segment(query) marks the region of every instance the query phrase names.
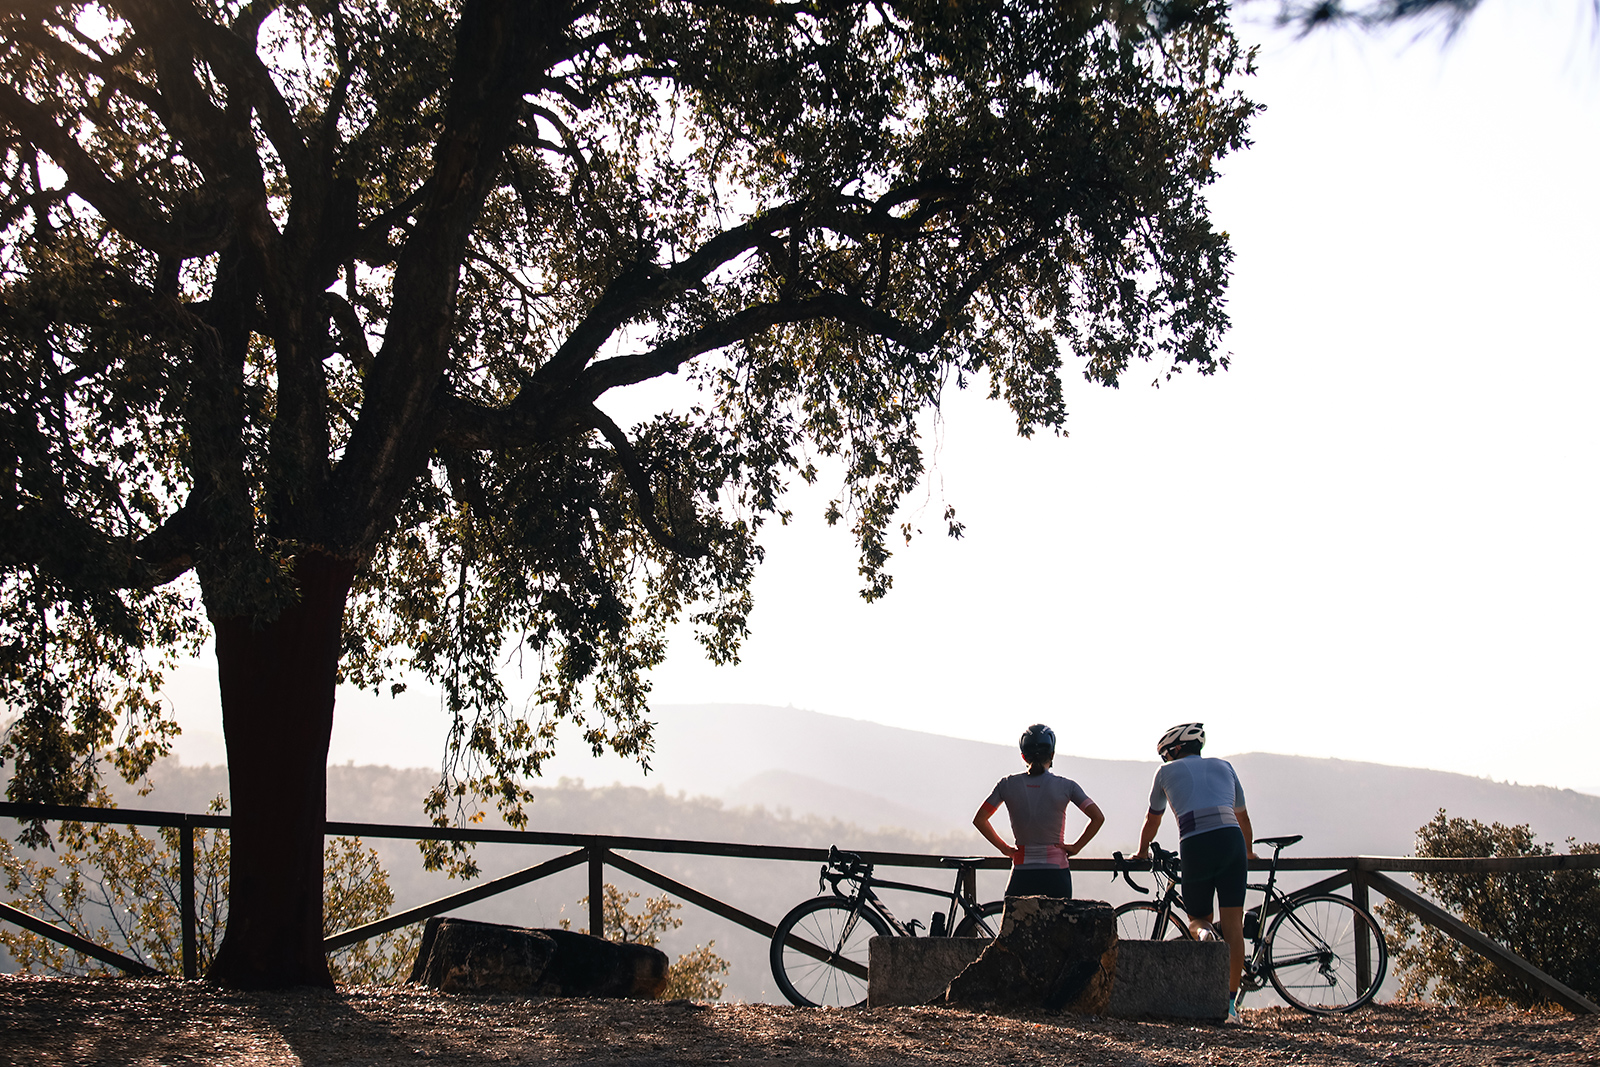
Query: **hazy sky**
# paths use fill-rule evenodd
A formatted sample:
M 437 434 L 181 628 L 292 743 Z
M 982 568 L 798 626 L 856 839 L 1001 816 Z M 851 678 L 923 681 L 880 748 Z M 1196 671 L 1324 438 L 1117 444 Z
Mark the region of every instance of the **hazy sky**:
M 1006 744 L 1031 720 L 1053 722 L 1067 751 L 1099 758 L 1147 758 L 1158 731 L 1175 721 L 1204 720 L 1217 753 L 1254 750 L 1372 760 L 1575 788 L 1600 784 L 1586 741 L 1600 709 L 1600 345 L 1595 328 L 1600 278 L 1600 47 L 1576 4 L 1489 2 L 1453 43 L 1330 31 L 1302 41 L 1253 26 L 1245 34 L 1267 41 L 1250 93 L 1269 108 L 1211 196 L 1216 220 L 1236 241 L 1230 372 L 1153 387 L 1139 370 L 1116 392 L 1069 380 L 1070 438 L 1019 441 L 1005 412 L 976 395 L 950 396 L 938 434 L 937 472 L 915 505 L 929 535 L 894 557 L 895 592 L 875 606 L 860 602 L 849 534 L 822 525 L 823 493 L 795 495 L 796 525 L 771 531 L 743 664 L 711 668 L 685 636 L 654 680 L 657 704 L 731 702 L 785 705 Z M 442 729 L 435 696 L 415 691 L 398 703 L 342 694 L 331 759 L 416 764 L 436 763 Z M 207 659 L 174 687 L 190 761 L 215 757 L 214 671 Z M 956 505 L 968 536 L 953 543 L 938 532 L 943 503 Z

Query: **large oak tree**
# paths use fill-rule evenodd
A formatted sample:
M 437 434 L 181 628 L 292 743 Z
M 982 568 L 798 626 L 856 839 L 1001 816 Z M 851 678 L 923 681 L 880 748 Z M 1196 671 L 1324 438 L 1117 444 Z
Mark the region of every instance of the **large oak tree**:
M 157 695 L 164 668 L 214 633 L 234 811 L 230 918 L 211 978 L 241 987 L 329 982 L 320 944 L 324 769 L 338 681 L 376 687 L 416 670 L 440 685 L 453 718 L 447 776 L 428 804 L 440 820 L 482 797 L 515 821 L 560 719 L 580 722 L 591 746 L 646 754 L 648 675 L 674 622 L 689 621 L 712 659 L 732 660 L 745 632 L 762 522 L 781 517 L 784 485 L 824 473 L 841 486 L 827 518 L 854 531 L 866 597 L 882 595 L 899 502 L 924 471 L 917 426 L 948 387 L 974 383 L 1011 407 L 1021 433 L 1062 426 L 1064 372 L 1113 385 L 1131 368 L 1216 370 L 1230 252 L 1202 197 L 1221 156 L 1242 146 L 1252 106 L 1232 83 L 1249 64 L 1215 4 L 1062 0 L 254 0 L 9 1 L 0 14 L 0 272 L 0 693 L 17 717 L 5 739 L 12 799 L 81 803 L 93 795 L 103 753 L 136 777 L 166 745 L 173 723 Z M 612 398 L 674 374 L 652 418 L 620 426 Z M 509 654 L 525 656 L 538 681 L 531 707 L 509 707 L 498 676 Z

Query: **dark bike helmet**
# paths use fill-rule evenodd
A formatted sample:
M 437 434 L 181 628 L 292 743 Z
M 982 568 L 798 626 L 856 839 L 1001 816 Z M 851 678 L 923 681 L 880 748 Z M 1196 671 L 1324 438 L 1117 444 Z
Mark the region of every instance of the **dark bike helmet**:
M 1032 762 L 1039 762 L 1053 757 L 1056 746 L 1056 736 L 1051 728 L 1043 724 L 1033 724 L 1020 736 L 1019 747 L 1022 755 Z
M 1166 760 L 1180 747 L 1190 742 L 1196 742 L 1202 746 L 1205 742 L 1204 723 L 1185 723 L 1169 728 L 1158 741 L 1157 751 Z

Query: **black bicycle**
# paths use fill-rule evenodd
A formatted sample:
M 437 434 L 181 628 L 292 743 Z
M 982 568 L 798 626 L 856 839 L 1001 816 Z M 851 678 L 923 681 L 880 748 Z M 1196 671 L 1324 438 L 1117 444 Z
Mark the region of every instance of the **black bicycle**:
M 772 972 L 779 989 L 793 1005 L 854 1007 L 866 1001 L 868 944 L 873 936 L 916 936 L 921 920 L 902 923 L 875 893 L 877 889 L 901 890 L 945 898 L 949 906 L 932 914 L 927 936 L 996 937 L 1004 901 L 981 904 L 963 887 L 975 884 L 974 871 L 985 861 L 975 858 L 948 858 L 943 863 L 956 869 L 955 886 L 949 890 L 873 878 L 873 866 L 858 855 L 830 847 L 827 862 L 820 871 L 817 897 L 802 902 L 785 915 L 774 931 L 770 951 Z
M 1241 981 L 1240 1001 L 1247 992 L 1261 990 L 1268 981 L 1286 1002 L 1309 1013 L 1330 1014 L 1351 1011 L 1370 1002 L 1386 975 L 1387 947 L 1382 931 L 1372 915 L 1349 899 L 1325 894 L 1298 896 L 1286 894 L 1275 886 L 1279 853 L 1302 839 L 1301 834 L 1256 840 L 1274 849 L 1267 883 L 1249 885 L 1249 889 L 1264 893 L 1263 904 L 1244 913 L 1244 934 L 1250 944 Z M 1152 843 L 1151 868 L 1160 898 L 1157 902 L 1132 902 L 1115 909 L 1120 939 L 1163 940 L 1191 937 L 1181 906 L 1181 866 L 1178 855 Z M 1124 855 L 1115 853 L 1117 869 L 1112 878 L 1120 877 L 1141 894 L 1149 891 L 1132 880 Z

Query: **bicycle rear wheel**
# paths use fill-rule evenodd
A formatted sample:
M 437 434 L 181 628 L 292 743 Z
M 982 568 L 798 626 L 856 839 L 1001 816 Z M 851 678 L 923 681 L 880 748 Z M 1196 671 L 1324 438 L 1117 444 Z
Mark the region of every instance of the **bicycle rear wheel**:
M 1272 985 L 1287 1002 L 1305 1011 L 1320 1014 L 1347 1012 L 1369 1003 L 1386 975 L 1387 947 L 1380 927 L 1370 914 L 1347 899 L 1328 895 L 1298 899 L 1275 918 L 1267 936 L 1267 964 Z M 1362 938 L 1366 939 L 1367 964 L 1363 969 L 1358 960 Z
M 1115 911 L 1118 937 L 1123 940 L 1189 940 L 1188 926 L 1170 909 L 1167 914 L 1167 923 L 1158 928 L 1160 906 L 1147 902 L 1132 902 L 1118 907 Z
M 1004 910 L 1004 901 L 995 901 L 980 905 L 978 909 L 981 926 L 970 916 L 964 915 L 957 924 L 952 936 L 957 937 L 987 937 L 992 938 L 998 936 L 1000 929 L 1000 920 Z
M 823 1006 L 852 1007 L 865 1002 L 867 990 L 868 943 L 873 936 L 887 936 L 891 930 L 875 912 L 864 906 L 857 912 L 851 901 L 841 897 L 820 897 L 805 901 L 790 911 L 778 925 L 769 948 L 772 972 L 779 989 L 793 1005 L 811 1007 Z M 791 935 L 810 943 L 811 952 L 788 942 Z

